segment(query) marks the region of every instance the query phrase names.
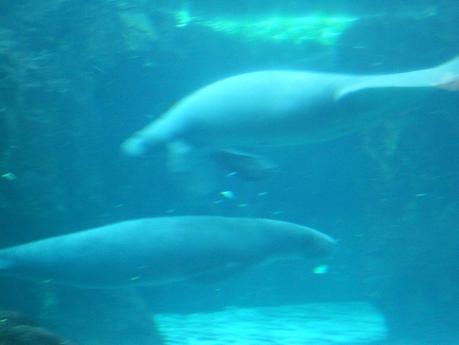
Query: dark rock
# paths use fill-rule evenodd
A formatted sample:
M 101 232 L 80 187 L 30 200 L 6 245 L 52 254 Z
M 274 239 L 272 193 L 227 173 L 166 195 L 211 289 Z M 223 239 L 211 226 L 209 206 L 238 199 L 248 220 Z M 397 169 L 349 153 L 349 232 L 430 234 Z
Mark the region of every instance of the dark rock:
M 3 345 L 71 345 L 71 343 L 62 339 L 45 329 L 40 327 L 33 321 L 26 316 L 20 313 L 12 311 L 0 311 L 0 344 Z

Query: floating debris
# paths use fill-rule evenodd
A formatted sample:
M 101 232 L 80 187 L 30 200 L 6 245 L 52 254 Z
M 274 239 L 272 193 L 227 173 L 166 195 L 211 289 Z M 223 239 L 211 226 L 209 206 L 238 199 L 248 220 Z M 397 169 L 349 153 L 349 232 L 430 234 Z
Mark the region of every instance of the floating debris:
M 185 27 L 189 25 L 194 19 L 191 15 L 189 10 L 187 9 L 182 9 L 175 14 L 176 22 L 176 27 Z
M 2 174 L 0 177 L 9 181 L 13 181 L 17 178 L 15 174 L 11 172 L 7 172 L 7 173 Z
M 312 272 L 315 274 L 320 275 L 325 274 L 327 273 L 329 269 L 328 265 L 322 264 L 323 265 L 319 265 L 313 268 Z
M 221 196 L 225 198 L 230 200 L 234 200 L 236 198 L 235 194 L 231 191 L 223 191 L 219 193 Z

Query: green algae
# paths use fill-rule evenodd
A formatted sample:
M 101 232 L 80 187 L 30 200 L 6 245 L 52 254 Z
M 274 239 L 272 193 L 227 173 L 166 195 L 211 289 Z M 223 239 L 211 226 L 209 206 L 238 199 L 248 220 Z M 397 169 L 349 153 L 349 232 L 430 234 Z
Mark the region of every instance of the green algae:
M 335 16 L 318 13 L 305 16 L 267 16 L 231 18 L 216 17 L 214 18 L 203 18 L 194 16 L 187 10 L 182 10 L 175 13 L 176 26 L 183 28 L 193 24 L 199 26 L 224 34 L 236 37 L 249 42 L 265 42 L 301 44 L 307 41 L 313 41 L 323 45 L 333 45 L 345 30 L 359 18 L 343 15 Z

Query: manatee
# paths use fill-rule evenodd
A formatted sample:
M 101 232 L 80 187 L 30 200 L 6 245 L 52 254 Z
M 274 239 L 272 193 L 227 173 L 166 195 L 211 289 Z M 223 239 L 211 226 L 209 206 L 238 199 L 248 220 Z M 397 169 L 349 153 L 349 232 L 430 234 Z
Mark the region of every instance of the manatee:
M 131 220 L 37 241 L 0 250 L 0 275 L 4 275 L 37 281 L 50 281 L 60 284 L 83 287 L 108 288 L 137 285 L 155 285 L 191 279 L 206 280 L 210 277 L 226 277 L 232 273 L 268 260 L 296 256 L 307 258 L 320 257 L 329 254 L 335 246 L 335 242 L 331 237 L 310 228 L 288 222 L 257 218 L 234 218 L 207 216 L 185 216 L 181 217 L 165 217 Z
M 206 166 L 205 159 L 218 156 L 214 153 L 225 149 L 225 161 L 234 163 L 238 158 L 243 158 L 243 164 L 261 169 L 262 173 L 248 174 L 254 176 L 263 175 L 263 170 L 270 171 L 271 165 L 250 162 L 250 156 L 240 154 L 245 150 L 263 146 L 274 147 L 305 144 L 333 139 L 378 122 L 387 116 L 404 110 L 404 99 L 411 98 L 409 90 L 415 90 L 418 95 L 420 90 L 434 88 L 452 91 L 459 91 L 459 56 L 447 63 L 431 68 L 395 74 L 363 75 L 337 74 L 290 70 L 268 70 L 243 74 L 221 80 L 204 87 L 186 97 L 172 108 L 127 139 L 122 145 L 122 151 L 129 156 L 144 156 L 160 145 L 167 148 L 171 169 L 178 171 L 188 171 Z M 232 149 L 237 151 L 235 159 L 227 159 Z

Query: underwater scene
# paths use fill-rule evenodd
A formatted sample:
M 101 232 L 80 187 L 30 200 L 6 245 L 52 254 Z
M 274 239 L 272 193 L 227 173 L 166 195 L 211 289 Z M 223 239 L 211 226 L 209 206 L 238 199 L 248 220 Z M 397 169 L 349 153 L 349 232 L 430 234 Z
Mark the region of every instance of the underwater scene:
M 0 345 L 459 345 L 459 3 L 455 0 L 235 0 L 231 1 L 189 0 L 20 0 L 0 2 Z

